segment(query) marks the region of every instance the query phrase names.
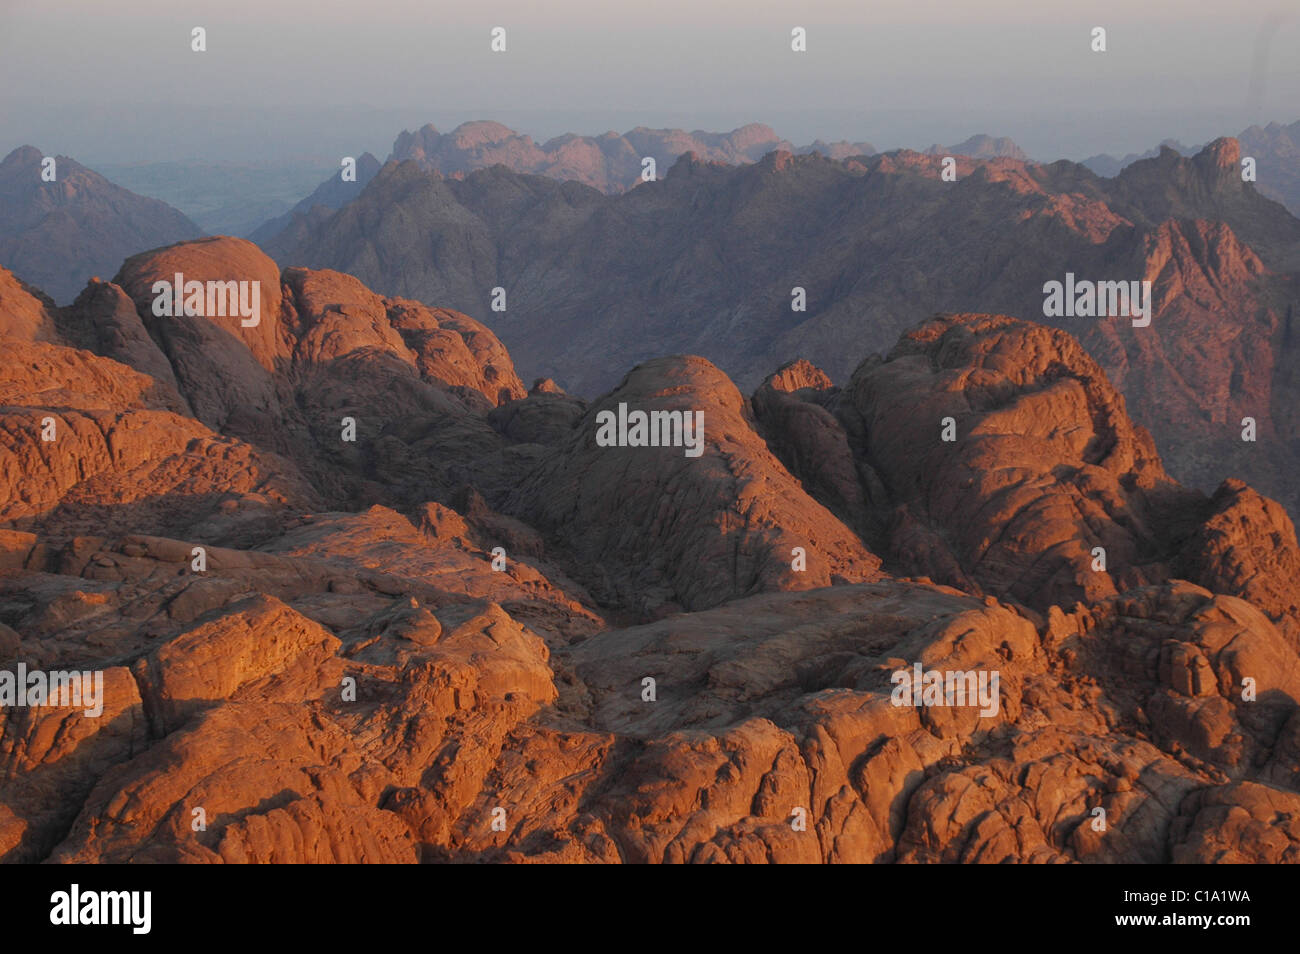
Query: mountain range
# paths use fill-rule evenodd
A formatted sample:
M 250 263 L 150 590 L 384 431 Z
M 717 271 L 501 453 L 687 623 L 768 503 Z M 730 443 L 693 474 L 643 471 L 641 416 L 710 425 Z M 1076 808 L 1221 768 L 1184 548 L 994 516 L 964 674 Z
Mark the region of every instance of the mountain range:
M 496 160 L 526 161 L 557 174 L 563 156 L 604 154 L 590 141 L 569 137 L 539 145 L 496 124 L 474 122 L 443 136 L 429 127 L 399 136 L 390 162 L 359 156 L 356 183 L 333 176 L 291 213 L 258 231 L 261 242 L 281 264 L 333 268 L 354 274 L 376 289 L 471 313 L 502 335 L 526 377 L 552 377 L 570 391 L 590 396 L 615 384 L 621 368 L 668 351 L 699 353 L 750 389 L 773 367 L 802 355 L 843 384 L 855 366 L 851 354 L 885 350 L 920 311 L 991 311 L 1044 320 L 1074 332 L 1128 396 L 1134 417 L 1160 437 L 1169 465 L 1180 479 L 1208 491 L 1227 473 L 1238 473 L 1297 512 L 1300 497 L 1289 477 L 1297 463 L 1293 316 L 1299 243 L 1296 220 L 1235 174 L 1240 144 L 1220 139 L 1189 158 L 1168 147 L 1107 179 L 1067 161 L 1043 165 L 1024 160 L 1010 141 L 978 137 L 952 147 L 866 156 L 869 144 L 841 144 L 849 157 L 830 159 L 827 146 L 753 156 L 777 139 L 768 127 L 749 126 L 725 135 L 642 130 L 603 138 L 614 156 L 695 146 L 712 160 L 690 151 L 652 181 L 615 193 L 508 169 Z M 126 254 L 199 234 L 176 210 L 123 190 L 65 157 L 56 183 L 40 182 L 40 151 L 25 147 L 0 164 L 7 231 L 0 255 L 19 278 L 67 302 L 89 275 L 106 274 Z M 1129 329 L 1124 321 L 1044 318 L 1042 285 L 1067 275 L 1153 281 L 1155 314 L 1151 329 Z M 1292 129 L 1275 124 L 1257 132 L 1283 151 Z M 959 154 L 958 182 L 944 182 L 941 159 Z M 1259 441 L 1240 440 L 1246 418 L 1254 419 Z M 795 288 L 804 289 L 806 312 L 790 309 Z M 505 293 L 506 311 L 490 310 L 496 288 Z M 607 184 L 609 165 L 591 165 Z
M 506 348 L 484 324 L 456 311 L 376 292 L 344 272 L 279 266 L 249 241 L 208 237 L 134 255 L 63 308 L 0 269 L 0 431 L 0 664 L 103 673 L 98 713 L 80 704 L 0 707 L 0 860 L 36 862 L 903 862 L 1276 863 L 1300 856 L 1300 545 L 1283 507 L 1233 478 L 1208 495 L 1170 479 L 1155 441 L 1095 359 L 1068 331 L 1000 314 L 918 314 L 882 355 L 863 346 L 842 385 L 807 360 L 785 361 L 744 392 L 702 356 L 656 354 L 587 401 L 544 379 L 525 387 Z M 761 199 L 769 188 L 906 191 L 913 179 L 937 190 L 927 157 L 885 157 L 891 171 L 778 154 L 739 172 L 685 159 L 658 188 L 632 190 L 670 208 L 677 189 L 704 211 L 726 206 L 719 180 Z M 179 273 L 196 282 L 258 281 L 261 321 L 154 313 L 155 281 Z M 601 441 L 601 419 L 624 409 L 702 415 L 700 453 Z M 591 204 L 596 190 L 488 169 L 456 183 L 393 163 L 370 186 L 468 196 L 487 179 Z M 1232 146 L 1222 141 L 1197 160 L 1159 157 L 1198 201 L 1264 214 L 1267 201 L 1217 182 Z M 997 160 L 961 201 L 996 212 L 995 192 L 1033 195 L 1047 178 L 1095 189 L 1090 172 Z M 1228 226 L 1155 226 L 1182 281 L 1199 274 L 1201 241 L 1232 267 Z M 982 702 L 899 691 L 913 673 L 978 675 Z M 1037 228 L 1049 236 L 1107 219 L 1102 208 L 1046 198 Z
M 336 173 L 296 204 L 286 200 L 317 162 L 237 163 L 198 160 L 108 165 L 103 167 L 137 192 L 125 188 L 67 157 L 56 157 L 60 184 L 41 181 L 42 151 L 22 145 L 0 162 L 0 264 L 65 303 L 93 276 L 111 271 L 122 258 L 137 251 L 209 233 L 249 234 L 255 241 L 266 242 L 292 221 L 294 213 L 308 213 L 316 204 L 336 210 L 357 196 L 382 165 L 370 152 L 357 155 L 356 180 L 346 182 Z M 639 180 L 642 155 L 653 156 L 665 168 L 682 153 L 690 150 L 726 162 L 751 162 L 775 147 L 797 149 L 764 125 L 752 124 L 725 134 L 637 128 L 623 135 L 610 133 L 597 137 L 565 136 L 540 144 L 495 122 L 470 122 L 442 135 L 431 125 L 397 136 L 390 158 L 407 159 L 452 176 L 502 162 L 523 171 L 583 181 L 616 192 Z M 818 142 L 797 151 L 843 156 L 876 151 L 869 143 Z M 958 147 L 985 152 L 1003 147 L 1004 141 L 977 136 Z M 193 221 L 175 207 L 187 209 Z
M 713 161 L 734 164 L 753 162 L 776 148 L 805 154 L 817 152 L 839 158 L 877 152 L 869 142 L 819 142 L 796 148 L 765 124 L 750 124 L 727 133 L 638 127 L 621 135 L 612 131 L 599 136 L 565 135 L 540 143 L 497 122 L 477 121 L 462 124 L 448 133 L 441 133 L 430 123 L 413 132 L 405 130 L 398 135 L 386 161 L 409 161 L 426 170 L 457 179 L 473 171 L 499 165 L 514 171 L 582 183 L 610 194 L 623 191 L 641 182 L 644 158 L 654 159 L 657 169 L 666 169 L 680 156 L 690 151 Z M 295 214 L 308 214 L 317 205 L 336 210 L 357 196 L 383 165 L 368 151 L 357 158 L 355 180 L 345 182 L 339 174 L 331 176 L 287 213 L 265 222 L 248 236 L 255 242 L 266 243 L 291 223 Z M 972 149 L 996 149 L 1008 142 L 977 135 L 962 146 Z
M 592 397 L 614 385 L 626 367 L 670 351 L 703 355 L 747 389 L 792 357 L 806 357 L 843 386 L 864 354 L 886 351 L 920 312 L 999 312 L 1049 323 L 1075 334 L 1127 396 L 1134 417 L 1158 436 L 1175 475 L 1208 492 L 1229 472 L 1241 475 L 1297 512 L 1300 497 L 1291 476 L 1300 465 L 1295 320 L 1300 252 L 1300 221 L 1240 178 L 1238 141 L 1224 138 L 1189 159 L 1168 148 L 1108 179 L 1067 161 L 1043 165 L 1013 158 L 959 159 L 950 183 L 939 155 L 902 152 L 844 159 L 776 152 L 745 166 L 710 162 L 687 153 L 661 179 L 612 196 L 583 185 L 491 167 L 453 179 L 408 160 L 387 162 L 354 200 L 336 211 L 317 205 L 263 244 L 280 264 L 347 271 L 381 292 L 452 307 L 485 321 L 510 349 L 525 377 L 552 377 L 566 390 Z M 1152 324 L 1137 329 L 1128 317 L 1045 317 L 1045 285 L 1069 275 L 1092 281 L 1151 282 Z M 1259 440 L 1242 441 L 1244 418 L 1254 419 Z
M 819 154 L 835 159 L 874 155 L 878 151 L 870 142 L 820 141 L 797 147 L 763 124 L 749 124 L 726 133 L 638 127 L 623 134 L 608 132 L 598 137 L 567 134 L 541 144 L 494 121 L 465 122 L 445 135 L 429 123 L 414 132 L 403 131 L 395 141 L 387 161 L 412 161 L 422 169 L 458 179 L 475 170 L 500 165 L 512 171 L 583 183 L 611 195 L 641 183 L 645 158 L 655 159 L 656 176 L 688 152 L 711 163 L 740 164 L 755 162 L 771 151 L 784 150 L 800 155 Z M 367 151 L 357 158 L 356 179 L 345 182 L 340 175 L 332 175 L 287 213 L 266 221 L 247 236 L 259 244 L 268 242 L 291 223 L 295 214 L 308 214 L 317 205 L 336 210 L 357 196 L 383 165 Z M 1028 158 L 1012 140 L 979 134 L 949 148 L 935 144 L 926 151 L 931 155 Z
M 384 163 L 366 151 L 356 156 L 356 180 L 346 182 L 336 173 L 294 204 L 301 183 L 308 182 L 322 160 L 219 162 L 200 159 L 106 165 L 95 173 L 65 157 L 75 188 L 58 190 L 32 177 L 32 165 L 44 157 L 36 148 L 24 145 L 5 159 L 0 207 L 7 227 L 0 236 L 0 264 L 66 302 L 90 276 L 106 271 L 130 252 L 205 233 L 243 234 L 268 247 L 298 214 L 307 215 L 316 205 L 336 210 L 356 197 Z M 644 128 L 598 136 L 563 135 L 541 144 L 496 122 L 468 122 L 443 135 L 431 125 L 399 134 L 388 157 L 455 178 L 494 165 L 563 180 L 582 182 L 611 194 L 640 184 L 644 158 L 654 158 L 658 178 L 682 155 L 690 153 L 706 161 L 739 164 L 753 162 L 774 151 L 824 155 L 838 160 L 878 153 L 870 142 L 817 142 L 797 147 L 766 126 L 754 123 L 726 133 Z M 1243 131 L 1241 140 L 1260 165 L 1259 191 L 1300 211 L 1300 182 L 1295 171 L 1300 150 L 1300 122 L 1288 127 L 1276 123 Z M 926 155 L 1029 159 L 1012 140 L 976 134 L 960 144 L 928 147 Z M 1102 176 L 1112 176 L 1138 158 L 1154 158 L 1158 150 L 1121 159 L 1096 155 L 1083 163 Z M 50 275 L 44 269 L 57 260 L 64 275 Z M 1185 155 L 1196 151 L 1171 141 L 1165 142 Z M 146 201 L 145 194 L 168 204 Z

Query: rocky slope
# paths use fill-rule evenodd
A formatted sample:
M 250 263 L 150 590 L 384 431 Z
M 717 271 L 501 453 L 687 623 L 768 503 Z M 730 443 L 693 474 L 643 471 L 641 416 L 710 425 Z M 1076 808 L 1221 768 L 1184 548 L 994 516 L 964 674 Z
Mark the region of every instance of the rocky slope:
M 497 338 L 466 316 L 378 295 L 345 274 L 276 267 L 250 242 L 214 238 L 137 255 L 62 310 L 0 272 L 0 333 L 14 354 L 0 382 L 5 482 L 0 505 L 0 667 L 103 672 L 102 712 L 76 706 L 0 707 L 0 859 L 11 862 L 1280 862 L 1300 859 L 1300 599 L 1300 549 L 1285 510 L 1236 480 L 1210 498 L 1175 483 L 1098 363 L 1066 332 L 999 315 L 943 314 L 917 324 L 885 355 L 861 361 L 844 389 L 806 360 L 778 368 L 749 398 L 703 357 L 660 357 L 634 367 L 614 391 L 589 404 L 542 380 L 525 392 Z M 260 279 L 263 323 L 153 315 L 148 281 L 177 268 L 196 278 Z M 617 408 L 704 413 L 701 446 L 605 446 L 601 415 Z M 913 669 L 999 676 L 980 704 L 896 704 L 895 674 Z M 357 441 L 342 440 L 340 417 L 355 418 Z
M 112 274 L 124 257 L 145 248 L 152 248 L 199 236 L 202 231 L 180 212 L 158 200 L 134 194 L 65 156 L 55 156 L 54 181 L 42 181 L 43 154 L 33 146 L 22 146 L 0 161 L 0 265 L 62 302 L 69 302 L 92 276 Z

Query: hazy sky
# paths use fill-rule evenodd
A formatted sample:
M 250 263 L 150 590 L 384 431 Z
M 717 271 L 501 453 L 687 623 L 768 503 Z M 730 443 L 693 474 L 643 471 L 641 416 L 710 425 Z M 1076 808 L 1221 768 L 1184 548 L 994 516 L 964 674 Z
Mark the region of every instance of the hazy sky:
M 457 3 L 400 0 L 0 0 L 0 155 L 25 142 L 90 162 L 184 158 L 247 159 L 350 154 L 366 149 L 385 157 L 398 131 L 431 122 L 446 131 L 465 119 L 496 119 L 541 139 L 564 132 L 597 133 L 643 125 L 726 130 L 750 121 L 766 122 L 799 144 L 816 138 L 866 140 L 883 149 L 957 142 L 976 132 L 1012 136 L 1036 159 L 1141 151 L 1168 137 L 1195 144 L 1260 121 L 1300 119 L 1300 5 L 1293 0 L 1233 3 L 1216 0 L 979 0 L 773 2 L 769 0 L 469 0 Z M 1090 29 L 1106 27 L 1109 52 L 1090 52 Z M 790 29 L 807 28 L 808 52 L 790 52 Z M 507 52 L 489 51 L 491 27 L 507 28 Z M 208 52 L 190 51 L 190 29 L 206 27 Z

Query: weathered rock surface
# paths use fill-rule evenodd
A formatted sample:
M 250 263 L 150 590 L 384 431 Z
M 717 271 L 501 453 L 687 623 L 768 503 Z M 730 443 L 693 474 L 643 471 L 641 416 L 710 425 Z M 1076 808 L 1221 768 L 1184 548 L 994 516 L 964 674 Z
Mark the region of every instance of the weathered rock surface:
M 952 316 L 937 318 L 907 335 L 885 360 L 861 365 L 846 393 L 849 428 L 863 434 L 865 454 L 887 491 L 877 506 L 890 508 L 890 549 L 910 572 L 976 591 L 988 591 L 1041 609 L 1097 599 L 1166 573 L 1155 565 L 1186 530 L 1202 498 L 1179 487 L 1166 476 L 1149 434 L 1130 423 L 1122 400 L 1083 349 L 1064 333 L 1002 317 Z
M 250 244 L 223 238 L 144 254 L 63 310 L 2 280 L 0 400 L 4 471 L 0 495 L 0 678 L 17 670 L 103 672 L 102 713 L 72 706 L 0 705 L 0 860 L 12 862 L 663 862 L 1266 863 L 1296 861 L 1300 762 L 1297 536 L 1282 506 L 1233 480 L 1210 498 L 1176 484 L 1099 365 L 1065 332 L 996 315 L 938 315 L 913 328 L 887 356 L 864 360 L 843 391 L 806 360 L 781 367 L 748 399 L 708 360 L 686 355 L 642 361 L 613 392 L 587 403 L 542 382 L 526 393 L 499 341 L 469 318 L 374 294 L 348 275 L 275 268 Z M 145 308 L 149 277 L 178 267 L 195 276 L 265 275 L 266 327 L 241 330 L 204 317 L 170 329 Z M 704 414 L 699 456 L 681 446 L 602 446 L 600 414 L 619 409 Z M 341 417 L 356 418 L 360 440 L 339 441 Z M 940 689 L 906 686 L 914 673 L 938 674 Z M 55 439 L 43 441 L 41 417 L 56 419 Z
M 735 386 L 710 363 L 694 356 L 650 360 L 630 372 L 620 387 L 588 408 L 565 444 L 524 481 L 505 506 L 556 539 L 574 557 L 594 592 L 608 601 L 629 604 L 641 599 L 647 612 L 703 609 L 733 598 L 770 589 L 801 589 L 877 578 L 879 561 L 850 530 L 806 493 L 767 448 L 752 426 L 750 413 Z M 665 433 L 678 439 L 677 446 L 603 447 L 596 443 L 602 411 L 615 419 L 624 412 L 677 413 L 684 426 Z M 701 421 L 696 454 L 684 441 Z M 801 551 L 807 568 L 793 569 Z M 652 422 L 657 442 L 666 434 Z

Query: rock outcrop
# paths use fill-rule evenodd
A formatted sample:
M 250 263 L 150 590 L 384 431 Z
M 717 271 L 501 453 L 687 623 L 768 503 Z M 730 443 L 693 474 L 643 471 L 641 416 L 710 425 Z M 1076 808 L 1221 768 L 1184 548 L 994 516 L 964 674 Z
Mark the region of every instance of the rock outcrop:
M 378 295 L 345 274 L 276 268 L 251 244 L 222 238 L 145 253 L 62 309 L 0 274 L 0 329 L 9 360 L 0 376 L 0 424 L 6 435 L 0 509 L 0 861 L 73 863 L 572 862 L 1272 863 L 1300 858 L 1300 601 L 1294 589 L 1300 549 L 1284 508 L 1236 480 L 1210 497 L 1177 484 L 1100 365 L 1067 332 L 998 315 L 940 314 L 912 328 L 887 355 L 866 358 L 843 389 L 807 360 L 781 366 L 747 400 L 722 370 L 698 355 L 645 359 L 613 391 L 587 403 L 542 380 L 526 392 L 497 338 L 466 316 Z M 173 269 L 195 278 L 259 279 L 264 325 L 152 314 L 150 283 Z M 5 677 L 21 671 L 97 675 L 77 698 L 3 697 Z M 656 413 L 657 442 L 631 439 L 630 412 Z M 340 418 L 355 418 L 358 441 L 340 440 Z

